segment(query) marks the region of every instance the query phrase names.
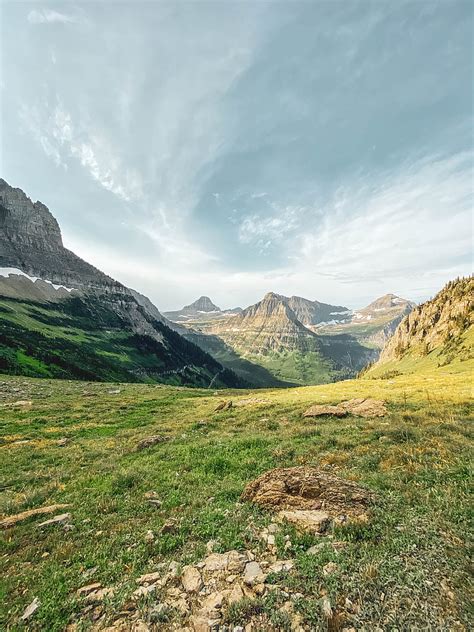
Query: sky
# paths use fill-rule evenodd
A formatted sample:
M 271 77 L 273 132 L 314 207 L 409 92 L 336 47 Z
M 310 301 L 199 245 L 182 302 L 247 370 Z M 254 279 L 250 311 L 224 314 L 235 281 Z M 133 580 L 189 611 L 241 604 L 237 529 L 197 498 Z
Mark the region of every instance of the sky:
M 472 273 L 473 153 L 473 62 L 474 6 L 470 0 L 256 1 L 102 2 L 0 2 L 0 176 L 50 208 L 61 225 L 65 245 L 110 275 L 149 296 L 161 311 L 180 308 L 204 293 L 221 307 L 248 306 L 270 291 L 359 308 L 388 291 L 418 302 L 434 295 L 449 279 Z

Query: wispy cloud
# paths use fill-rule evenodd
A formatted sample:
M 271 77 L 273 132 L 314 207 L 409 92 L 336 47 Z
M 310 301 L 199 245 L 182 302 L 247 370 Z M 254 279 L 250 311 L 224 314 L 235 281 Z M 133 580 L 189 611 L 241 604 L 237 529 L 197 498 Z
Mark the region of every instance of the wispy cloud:
M 51 24 L 55 23 L 64 24 L 78 23 L 83 20 L 77 15 L 65 14 L 54 10 L 42 8 L 44 9 L 34 9 L 29 12 L 27 16 L 28 22 L 32 24 Z
M 54 160 L 55 164 L 67 169 L 70 158 L 76 159 L 89 174 L 96 181 L 105 189 L 113 193 L 123 200 L 130 201 L 140 199 L 143 194 L 142 178 L 136 170 L 123 164 L 115 151 L 99 133 L 82 128 L 75 125 L 69 112 L 68 113 L 59 101 L 51 112 L 48 107 L 39 108 L 24 105 L 21 110 L 21 117 L 25 126 L 41 146 L 46 155 Z

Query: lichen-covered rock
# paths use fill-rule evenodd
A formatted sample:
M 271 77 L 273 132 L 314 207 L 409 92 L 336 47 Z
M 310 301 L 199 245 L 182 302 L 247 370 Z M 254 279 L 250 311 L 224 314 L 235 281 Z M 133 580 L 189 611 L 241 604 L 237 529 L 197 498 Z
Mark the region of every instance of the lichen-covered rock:
M 350 519 L 367 519 L 369 507 L 374 500 L 374 493 L 354 482 L 339 477 L 314 467 L 300 466 L 291 468 L 279 468 L 268 471 L 247 485 L 242 495 L 242 500 L 252 502 L 269 509 L 280 512 L 286 510 L 297 511 L 312 510 L 320 510 L 326 512 L 330 519 L 338 519 L 342 517 Z

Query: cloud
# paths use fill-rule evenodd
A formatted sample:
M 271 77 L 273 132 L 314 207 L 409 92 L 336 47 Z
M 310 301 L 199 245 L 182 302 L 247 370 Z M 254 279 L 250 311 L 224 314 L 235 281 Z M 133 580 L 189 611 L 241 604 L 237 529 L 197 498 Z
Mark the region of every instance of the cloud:
M 78 23 L 82 20 L 77 16 L 69 15 L 50 9 L 41 9 L 37 10 L 32 10 L 28 13 L 27 18 L 28 22 L 32 24 L 50 24 L 54 23 L 65 24 Z
M 472 236 L 469 229 L 472 210 L 473 153 L 468 151 L 449 156 L 431 155 L 401 165 L 400 169 L 373 174 L 368 174 L 338 188 L 322 210 L 323 221 L 318 226 L 314 225 L 293 244 L 295 251 L 301 253 L 297 266 L 310 269 L 344 284 L 356 284 L 382 288 L 395 280 L 408 288 L 419 279 L 431 274 L 443 277 L 446 270 L 458 270 L 469 257 L 472 245 Z
M 24 104 L 21 109 L 20 116 L 26 128 L 40 145 L 47 156 L 53 159 L 56 165 L 67 169 L 70 158 L 76 159 L 95 181 L 121 199 L 128 202 L 141 199 L 143 195 L 143 186 L 142 179 L 137 170 L 123 164 L 114 148 L 110 145 L 105 137 L 99 133 L 74 124 L 71 114 L 65 110 L 62 104 L 58 102 L 51 112 L 47 106 L 40 108 L 36 106 L 30 107 Z

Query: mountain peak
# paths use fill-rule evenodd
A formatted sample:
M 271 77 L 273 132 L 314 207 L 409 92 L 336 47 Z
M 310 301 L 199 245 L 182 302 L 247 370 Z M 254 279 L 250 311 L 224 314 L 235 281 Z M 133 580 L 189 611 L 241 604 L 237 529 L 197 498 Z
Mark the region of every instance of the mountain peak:
M 413 307 L 415 305 L 406 299 L 399 297 L 396 294 L 388 293 L 378 298 L 368 305 L 364 310 L 379 310 L 388 309 L 409 307 Z
M 221 309 L 213 303 L 209 297 L 205 296 L 201 296 L 195 301 L 189 305 L 185 306 L 183 310 L 195 310 L 205 312 L 210 312 L 221 311 Z

